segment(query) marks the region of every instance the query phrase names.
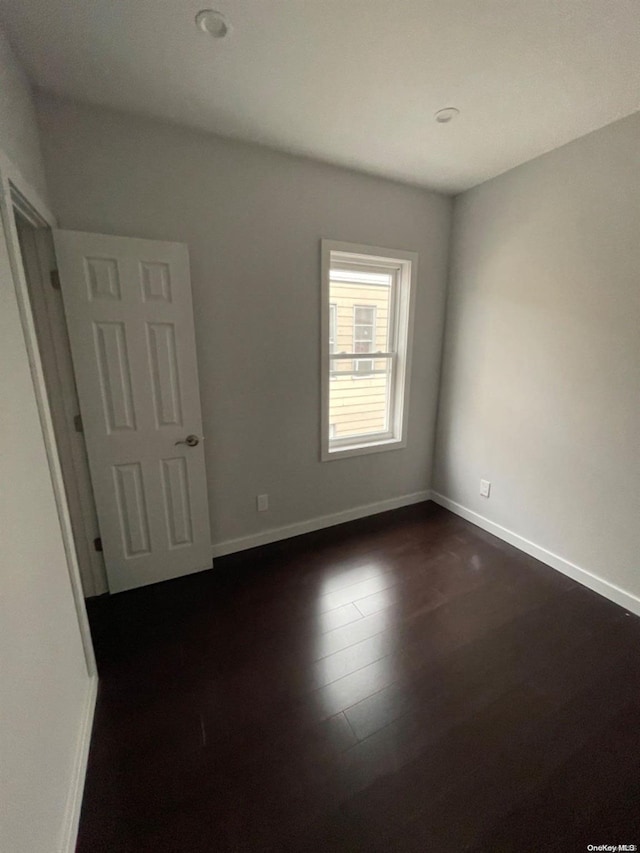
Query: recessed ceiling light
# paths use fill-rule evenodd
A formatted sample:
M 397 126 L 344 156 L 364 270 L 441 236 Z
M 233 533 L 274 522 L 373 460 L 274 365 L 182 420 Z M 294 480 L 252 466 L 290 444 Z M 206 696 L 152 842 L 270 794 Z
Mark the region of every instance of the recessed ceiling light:
M 195 19 L 197 27 L 214 38 L 220 39 L 225 37 L 230 33 L 231 27 L 221 12 L 215 10 L 207 9 L 201 11 L 197 14 Z
M 437 111 L 434 115 L 435 119 L 438 123 L 447 123 L 451 121 L 458 116 L 460 111 L 454 107 L 448 107 Z

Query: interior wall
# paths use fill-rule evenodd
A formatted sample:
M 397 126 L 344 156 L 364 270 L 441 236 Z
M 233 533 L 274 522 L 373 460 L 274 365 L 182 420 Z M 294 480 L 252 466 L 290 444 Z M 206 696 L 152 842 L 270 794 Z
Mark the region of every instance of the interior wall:
M 0 527 L 0 683 L 2 692 L 0 722 L 0 850 L 45 853 L 61 850 L 68 841 L 76 788 L 80 742 L 90 705 L 91 686 L 84 655 L 40 421 L 4 233 L 0 223 L 0 387 L 3 391 L 0 418 Z M 4 171 L 17 146 L 21 148 L 18 171 L 27 180 L 35 180 L 41 193 L 45 192 L 29 89 L 0 33 L 0 146 L 0 165 Z
M 182 241 L 189 245 L 214 544 L 364 505 L 429 490 L 440 356 L 451 201 L 443 196 L 335 167 L 129 115 L 40 96 L 38 104 L 48 182 L 61 228 Z M 413 251 L 420 254 L 407 448 L 320 463 L 320 351 L 319 330 L 321 237 Z M 256 494 L 270 494 L 270 511 L 256 513 Z
M 3 31 L 0 28 L 0 150 L 20 173 L 24 179 L 46 202 L 47 196 L 46 185 L 35 112 L 30 88 L 26 76 L 21 68 Z
M 437 492 L 606 581 L 640 598 L 640 114 L 635 114 L 474 188 L 456 199 L 434 482 Z M 479 496 L 480 478 L 492 481 L 490 499 Z

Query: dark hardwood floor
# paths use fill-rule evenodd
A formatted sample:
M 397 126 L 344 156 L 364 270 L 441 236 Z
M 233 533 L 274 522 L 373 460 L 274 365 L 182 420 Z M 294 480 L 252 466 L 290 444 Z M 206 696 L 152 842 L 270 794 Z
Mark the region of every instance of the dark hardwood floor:
M 80 853 L 192 853 L 229 851 L 585 851 L 588 844 L 640 844 L 640 619 L 435 505 L 426 503 L 218 560 L 215 570 L 89 603 L 101 680 L 78 843 Z

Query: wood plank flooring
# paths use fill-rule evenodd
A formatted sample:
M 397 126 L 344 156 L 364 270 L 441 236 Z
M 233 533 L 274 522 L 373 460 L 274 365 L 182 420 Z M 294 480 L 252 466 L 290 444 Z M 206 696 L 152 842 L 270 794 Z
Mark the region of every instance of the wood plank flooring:
M 640 844 L 640 619 L 432 503 L 425 503 L 218 560 L 215 570 L 89 603 L 101 680 L 78 843 L 79 853 L 213 853 L 217 851 L 492 851 L 585 851 L 588 844 Z

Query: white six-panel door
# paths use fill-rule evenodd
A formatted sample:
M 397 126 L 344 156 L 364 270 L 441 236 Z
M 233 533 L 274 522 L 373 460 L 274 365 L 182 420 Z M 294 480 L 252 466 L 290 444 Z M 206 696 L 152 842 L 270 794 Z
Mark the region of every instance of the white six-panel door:
M 187 246 L 180 244 L 58 230 L 54 232 L 56 253 L 110 592 L 115 592 L 191 573 L 211 566 L 211 547 L 201 415 Z

